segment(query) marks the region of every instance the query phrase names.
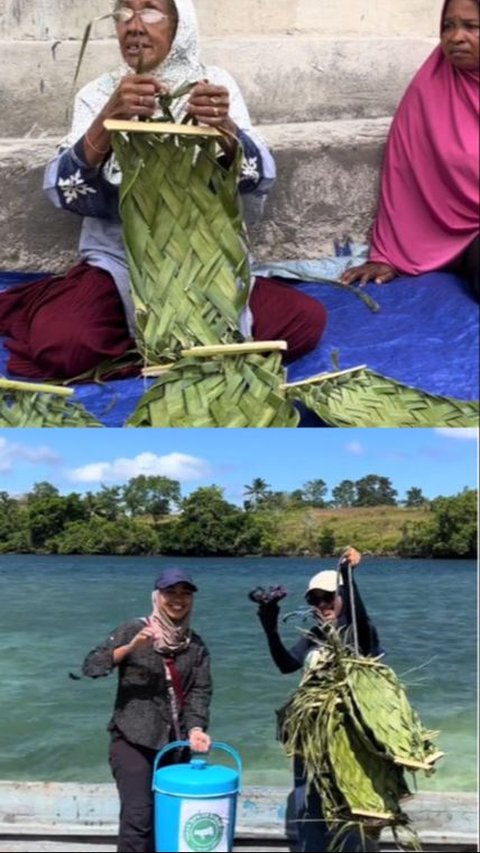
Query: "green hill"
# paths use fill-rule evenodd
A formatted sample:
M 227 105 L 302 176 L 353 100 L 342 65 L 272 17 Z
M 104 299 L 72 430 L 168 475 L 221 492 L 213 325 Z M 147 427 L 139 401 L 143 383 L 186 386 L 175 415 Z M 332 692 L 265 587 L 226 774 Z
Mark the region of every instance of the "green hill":
M 263 510 L 255 513 L 257 523 L 265 529 L 264 547 L 270 554 L 285 555 L 309 554 L 329 556 L 342 550 L 349 544 L 366 554 L 393 555 L 398 553 L 405 526 L 417 525 L 427 522 L 431 519 L 431 512 L 427 504 L 426 508 L 410 509 L 388 506 L 357 508 L 329 509 L 302 508 L 280 511 Z

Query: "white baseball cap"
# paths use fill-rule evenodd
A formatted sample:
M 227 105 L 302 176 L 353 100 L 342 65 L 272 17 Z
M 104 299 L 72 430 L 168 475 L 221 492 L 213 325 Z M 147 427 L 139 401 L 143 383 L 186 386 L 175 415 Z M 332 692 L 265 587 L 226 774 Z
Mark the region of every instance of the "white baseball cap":
M 328 592 L 335 592 L 338 587 L 344 585 L 341 577 L 335 569 L 331 570 L 324 570 L 319 572 L 312 577 L 309 582 L 306 594 L 314 590 L 320 590 Z

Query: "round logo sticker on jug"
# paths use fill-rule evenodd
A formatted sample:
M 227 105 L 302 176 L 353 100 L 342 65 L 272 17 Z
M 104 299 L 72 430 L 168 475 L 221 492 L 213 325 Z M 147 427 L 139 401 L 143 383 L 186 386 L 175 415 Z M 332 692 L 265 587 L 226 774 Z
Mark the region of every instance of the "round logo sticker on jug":
M 228 829 L 230 818 L 230 800 L 226 798 L 218 799 L 202 808 L 198 801 L 186 800 L 182 802 L 180 813 L 180 844 L 178 848 L 183 853 L 206 853 L 210 851 L 217 853 L 226 853 L 228 849 Z
M 217 813 L 197 813 L 187 820 L 184 831 L 185 839 L 188 846 L 188 850 L 201 852 L 202 851 L 215 851 L 223 849 L 226 850 L 226 846 L 220 847 L 221 842 L 224 835 L 224 824 L 222 819 Z

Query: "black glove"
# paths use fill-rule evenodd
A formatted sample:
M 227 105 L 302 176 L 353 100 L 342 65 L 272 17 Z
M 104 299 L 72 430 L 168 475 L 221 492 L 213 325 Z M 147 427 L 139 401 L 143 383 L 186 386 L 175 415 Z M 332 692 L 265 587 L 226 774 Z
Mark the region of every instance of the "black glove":
M 260 604 L 257 614 L 266 633 L 272 632 L 277 630 L 279 613 L 280 613 L 280 607 L 276 601 L 265 604 Z
M 261 605 L 267 605 L 273 602 L 277 602 L 283 598 L 288 594 L 286 589 L 281 585 L 268 587 L 267 589 L 260 586 L 249 592 L 248 596 L 250 600 Z
M 262 587 L 258 587 L 249 593 L 250 600 L 258 604 L 259 608 L 257 614 L 261 622 L 264 629 L 267 633 L 277 629 L 278 620 L 280 609 L 278 602 L 287 595 L 286 589 L 282 586 L 277 586 L 266 589 Z

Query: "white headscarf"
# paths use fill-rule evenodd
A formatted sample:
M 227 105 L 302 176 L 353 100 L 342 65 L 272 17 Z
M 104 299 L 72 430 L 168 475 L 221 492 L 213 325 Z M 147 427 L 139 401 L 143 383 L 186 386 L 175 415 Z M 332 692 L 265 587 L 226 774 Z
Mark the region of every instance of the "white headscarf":
M 226 86 L 230 95 L 230 116 L 237 126 L 247 132 L 261 147 L 264 143 L 253 130 L 247 108 L 237 84 L 227 72 L 215 66 L 205 66 L 199 59 L 199 38 L 197 21 L 193 0 L 173 0 L 178 14 L 177 28 L 169 53 L 163 62 L 150 73 L 167 83 L 172 92 L 183 83 L 200 81 L 207 78 L 213 84 Z M 71 130 L 59 146 L 60 151 L 73 145 L 83 136 L 105 105 L 124 76 L 135 72 L 124 62 L 114 70 L 103 74 L 83 87 L 76 96 Z M 120 184 L 121 177 L 118 165 L 113 155 L 107 161 L 102 170 L 105 178 L 113 184 Z M 178 122 L 183 116 L 186 103 L 188 99 L 188 94 L 171 105 L 171 111 Z M 157 116 L 161 115 L 160 109 Z
M 166 83 L 172 92 L 184 83 L 200 81 L 206 78 L 207 72 L 199 57 L 199 39 L 197 19 L 192 0 L 172 0 L 177 10 L 178 20 L 176 31 L 169 53 L 163 62 L 149 73 Z M 60 150 L 70 147 L 83 135 L 110 98 L 124 76 L 136 73 L 127 63 L 122 62 L 115 70 L 104 74 L 82 87 L 75 100 L 74 113 L 70 132 L 60 144 Z M 104 176 L 113 183 L 118 184 L 120 180 L 120 173 L 114 157 L 111 157 L 103 167 Z M 184 109 L 189 97 L 188 94 L 172 103 L 171 110 L 177 122 L 184 116 Z M 160 107 L 155 117 L 163 115 Z

